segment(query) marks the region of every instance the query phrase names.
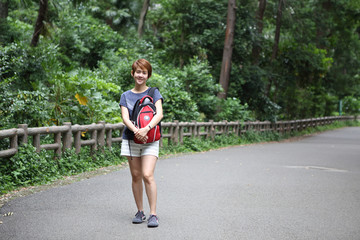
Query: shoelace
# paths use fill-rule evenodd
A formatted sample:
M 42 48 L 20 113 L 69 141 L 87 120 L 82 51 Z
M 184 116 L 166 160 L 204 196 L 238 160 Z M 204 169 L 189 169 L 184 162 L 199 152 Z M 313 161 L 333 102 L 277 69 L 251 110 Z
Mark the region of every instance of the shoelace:
M 158 222 L 158 217 L 155 215 L 151 215 L 148 221 L 150 222 L 154 220 L 151 219 L 155 218 L 155 221 Z
M 144 215 L 142 212 L 138 211 L 135 216 L 136 217 L 142 218 Z

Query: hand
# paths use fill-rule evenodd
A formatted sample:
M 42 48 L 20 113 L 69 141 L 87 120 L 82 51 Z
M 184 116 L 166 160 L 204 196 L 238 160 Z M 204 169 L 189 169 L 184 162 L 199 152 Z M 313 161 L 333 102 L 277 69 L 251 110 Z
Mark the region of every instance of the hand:
M 146 143 L 148 139 L 147 132 L 148 134 L 149 128 L 140 128 L 142 129 L 138 129 L 136 133 L 135 131 L 135 136 L 138 140 L 144 142 L 142 143 Z

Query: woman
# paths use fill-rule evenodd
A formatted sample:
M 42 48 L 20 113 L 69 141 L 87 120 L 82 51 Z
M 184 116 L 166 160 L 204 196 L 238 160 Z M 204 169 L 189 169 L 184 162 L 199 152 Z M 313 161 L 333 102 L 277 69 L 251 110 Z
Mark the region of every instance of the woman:
M 163 117 L 163 113 L 162 106 L 163 98 L 158 90 L 155 91 L 153 98 L 156 108 L 156 114 L 147 126 L 139 129 L 130 121 L 130 118 L 135 102 L 139 99 L 148 94 L 150 88 L 146 84 L 152 73 L 152 68 L 150 63 L 144 59 L 139 59 L 133 63 L 131 74 L 135 82 L 134 88 L 125 92 L 121 95 L 120 104 L 123 122 L 126 126 L 123 136 L 121 151 L 121 156 L 127 156 L 130 168 L 132 179 L 132 189 L 136 205 L 138 210 L 132 222 L 135 223 L 141 223 L 146 220 L 143 207 L 143 181 L 150 206 L 150 215 L 148 221 L 148 227 L 157 227 L 159 224 L 158 218 L 156 212 L 157 190 L 156 184 L 154 178 L 154 171 L 159 152 L 159 141 L 143 144 L 137 144 L 133 141 L 134 136 L 145 143 L 147 140 L 147 135 L 148 131 L 159 123 Z

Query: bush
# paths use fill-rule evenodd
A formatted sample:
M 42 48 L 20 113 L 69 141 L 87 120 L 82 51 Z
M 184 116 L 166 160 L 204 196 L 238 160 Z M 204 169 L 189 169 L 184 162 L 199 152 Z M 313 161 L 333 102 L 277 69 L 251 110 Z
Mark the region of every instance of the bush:
M 354 116 L 358 116 L 360 112 L 360 99 L 354 98 L 356 97 L 348 96 L 344 98 L 343 103 L 343 109 L 345 114 L 354 115 Z
M 61 53 L 63 54 L 62 62 L 67 69 L 70 70 L 77 67 L 88 67 L 92 69 L 98 67 L 98 62 L 101 61 L 106 51 L 111 50 L 115 50 L 123 44 L 123 40 L 122 36 L 111 29 L 108 25 L 104 24 L 99 20 L 92 17 L 85 12 L 71 9 L 67 6 L 65 10 L 60 13 L 59 20 L 55 23 L 59 26 L 54 34 L 59 45 Z
M 0 95 L 1 93 L 0 102 L 0 116 L 1 120 L 0 125 L 0 129 L 4 129 L 16 127 L 19 123 L 26 124 L 32 127 L 37 127 L 47 125 L 50 118 L 48 100 L 49 102 L 49 95 L 44 91 L 29 91 L 19 90 L 15 92 L 10 91 L 9 88 L 10 83 L 5 81 L 2 83 L 0 83 Z
M 122 157 L 120 157 L 120 148 L 115 146 L 111 151 L 105 147 L 102 152 L 101 150 L 91 154 L 89 148 L 82 148 L 80 154 L 76 154 L 74 149 L 69 150 L 64 153 L 61 158 L 54 158 L 54 153 L 51 151 L 42 150 L 40 153 L 36 153 L 36 149 L 32 145 L 24 144 L 19 147 L 18 153 L 14 156 L 10 158 L 4 158 L 0 159 L 0 193 L 5 193 L 21 186 L 44 184 L 64 176 L 68 176 L 81 173 L 86 171 L 95 170 L 96 168 L 119 164 L 126 160 Z
M 235 121 L 239 120 L 240 121 L 244 121 L 253 120 L 251 116 L 251 112 L 248 109 L 248 105 L 246 104 L 242 105 L 239 99 L 233 98 L 227 98 L 226 100 L 222 99 L 220 103 L 221 109 L 221 111 L 217 114 L 216 119 L 216 121 L 220 121 L 225 119 L 229 121 Z

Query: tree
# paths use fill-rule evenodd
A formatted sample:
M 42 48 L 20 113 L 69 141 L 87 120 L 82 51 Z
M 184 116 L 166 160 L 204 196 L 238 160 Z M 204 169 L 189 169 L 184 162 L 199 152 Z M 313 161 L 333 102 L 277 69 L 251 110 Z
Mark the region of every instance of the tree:
M 236 16 L 236 0 L 228 0 L 228 4 L 227 25 L 226 30 L 224 47 L 222 64 L 220 76 L 220 80 L 219 82 L 224 91 L 218 93 L 218 97 L 221 99 L 225 99 L 227 96 L 228 89 L 229 85 L 229 81 L 231 68 L 231 63 L 233 47 L 234 35 Z
M 150 0 L 144 0 L 143 6 L 141 10 L 139 21 L 138 28 L 138 35 L 141 39 L 141 37 L 143 33 L 143 28 L 147 12 L 150 4 Z
M 9 0 L 0 0 L 0 21 L 1 23 L 2 19 L 6 19 L 8 15 L 8 6 Z
M 262 34 L 263 28 L 263 20 L 264 14 L 266 7 L 266 0 L 259 0 L 259 5 L 258 10 L 256 16 L 256 28 L 259 38 Z M 252 54 L 253 64 L 258 64 L 259 60 L 259 56 L 261 51 L 261 42 L 257 41 L 254 41 L 252 50 Z
M 271 59 L 272 62 L 276 57 L 278 52 L 279 47 L 280 33 L 281 26 L 282 12 L 282 11 L 284 3 L 284 0 L 279 0 L 277 12 L 276 19 L 276 23 L 275 36 L 273 48 Z
M 207 59 L 212 66 L 212 73 L 219 77 L 223 50 L 224 32 L 226 25 L 227 0 L 156 0 L 154 7 L 149 10 L 146 21 L 152 26 L 153 33 L 156 38 L 155 47 L 164 51 L 163 61 L 165 61 L 181 68 L 188 64 L 194 56 L 198 56 L 202 59 Z
M 44 23 L 48 9 L 48 0 L 39 0 L 39 7 L 38 16 L 35 25 L 33 36 L 30 44 L 32 47 L 36 47 L 38 43 L 40 35 L 42 32 L 44 28 Z
M 275 32 L 274 41 L 271 58 L 270 59 L 270 64 L 274 61 L 277 56 L 279 47 L 280 36 L 280 32 L 282 21 L 282 11 L 284 3 L 285 0 L 279 0 L 278 5 L 276 19 L 276 25 Z M 272 76 L 269 76 L 269 82 L 268 84 L 266 94 L 267 92 L 267 96 L 269 96 L 271 87 L 274 79 Z M 276 88 L 273 101 L 274 100 L 276 100 L 277 85 Z M 275 81 L 275 86 L 277 83 L 275 79 Z

